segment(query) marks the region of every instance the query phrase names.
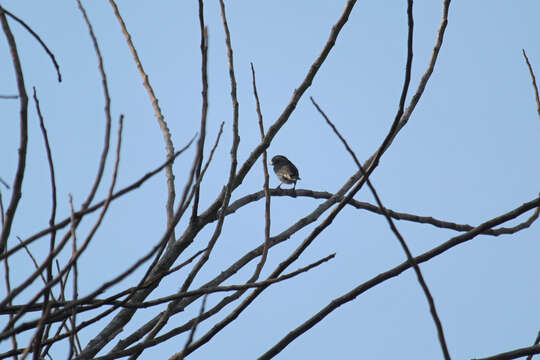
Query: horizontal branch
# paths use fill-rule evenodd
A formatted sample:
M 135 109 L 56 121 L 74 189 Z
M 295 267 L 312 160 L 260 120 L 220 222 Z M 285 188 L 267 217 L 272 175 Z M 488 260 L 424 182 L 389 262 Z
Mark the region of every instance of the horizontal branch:
M 298 275 L 334 258 L 336 254 L 332 254 L 296 271 L 286 274 L 277 278 L 256 282 L 237 285 L 219 286 L 207 288 L 202 288 L 160 298 L 150 301 L 135 304 L 133 303 L 123 303 L 123 301 L 104 299 L 88 299 L 82 302 L 77 302 L 81 305 L 116 305 L 127 308 L 147 308 L 171 301 L 191 296 L 208 294 L 220 292 L 226 292 L 260 287 L 269 285 L 286 280 Z M 1 309 L 0 314 L 5 314 L 14 313 L 20 310 L 25 305 L 15 305 L 7 307 Z M 51 301 L 51 308 L 58 308 L 72 305 L 74 301 Z M 28 311 L 38 311 L 42 310 L 44 304 L 40 303 L 36 303 L 29 307 Z M 83 306 L 75 308 L 77 313 L 87 310 Z M 58 317 L 49 322 L 55 322 L 60 320 Z M 90 308 L 95 310 L 95 307 Z
M 423 216 L 407 213 L 399 212 L 386 208 L 386 210 L 391 217 L 397 220 L 403 220 L 425 224 L 429 224 L 441 228 L 464 232 L 474 229 L 474 226 L 467 224 L 460 224 L 439 219 L 429 216 Z M 329 199 L 336 195 L 328 192 L 299 189 L 295 191 L 291 189 L 270 189 L 270 194 L 273 196 L 310 197 L 316 199 Z M 540 216 L 540 207 L 536 209 L 529 219 L 513 227 L 503 227 L 495 229 L 488 229 L 482 234 L 486 235 L 497 236 L 515 233 L 531 226 L 534 221 Z M 248 204 L 259 200 L 264 197 L 264 191 L 260 191 L 243 197 L 233 202 L 227 210 L 227 214 L 232 214 L 242 207 Z M 366 210 L 378 214 L 383 215 L 382 209 L 372 204 L 351 199 L 348 204 L 358 209 Z M 338 196 L 335 200 L 341 201 L 344 196 Z

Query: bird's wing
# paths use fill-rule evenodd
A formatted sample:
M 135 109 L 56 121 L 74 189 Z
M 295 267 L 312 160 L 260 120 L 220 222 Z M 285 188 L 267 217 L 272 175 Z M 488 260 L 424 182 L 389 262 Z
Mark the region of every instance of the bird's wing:
M 290 163 L 292 176 L 293 176 L 295 180 L 299 180 L 300 179 L 299 175 L 299 171 L 298 170 L 294 164 Z

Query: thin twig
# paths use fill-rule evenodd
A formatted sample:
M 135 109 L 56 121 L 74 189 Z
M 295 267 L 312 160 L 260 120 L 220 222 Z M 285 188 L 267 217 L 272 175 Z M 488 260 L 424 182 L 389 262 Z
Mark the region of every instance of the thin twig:
M 265 148 L 262 158 L 264 179 L 263 189 L 265 196 L 265 237 L 263 251 L 261 258 L 252 277 L 256 280 L 259 276 L 266 261 L 269 247 L 271 219 L 270 213 L 271 207 L 271 198 L 269 188 L 269 180 L 268 167 L 267 152 Z M 256 108 L 261 139 L 261 141 L 264 141 L 265 133 L 262 113 L 256 85 L 256 77 L 253 63 L 251 63 L 252 79 L 253 91 L 256 102 Z
M 535 95 L 537 107 L 537 111 L 540 118 L 540 99 L 538 87 L 536 83 L 536 80 L 534 72 L 524 49 L 522 49 L 522 52 L 527 64 L 530 74 Z
M 20 198 L 22 197 L 22 186 L 26 165 L 26 161 L 28 137 L 28 97 L 25 88 L 24 77 L 15 39 L 5 16 L 6 12 L 2 6 L 0 6 L 0 21 L 7 40 L 10 51 L 17 83 L 18 93 L 20 101 L 20 141 L 18 153 L 18 162 L 13 187 L 12 196 L 5 214 L 4 222 L 0 236 L 0 254 L 4 254 L 7 247 L 7 242 Z
M 5 219 L 4 218 L 4 208 L 3 204 L 2 195 L 0 191 L 0 218 L 1 224 L 3 227 Z
M 0 177 L 0 183 L 6 187 L 8 189 L 10 189 L 10 187 L 8 183 L 6 182 Z
M 37 325 L 37 330 L 29 343 L 29 346 L 25 350 L 26 354 L 30 348 L 30 344 L 34 344 L 34 358 L 36 353 L 39 354 L 41 347 L 41 343 L 42 329 L 46 319 L 52 307 L 52 303 L 57 301 L 54 296 L 53 292 L 50 292 L 53 302 L 49 302 L 45 301 L 44 303 L 39 305 L 38 308 L 43 310 L 43 313 Z M 23 244 L 25 250 L 36 268 L 37 270 L 39 267 L 38 262 L 31 252 L 27 246 Z M 40 272 L 40 277 L 45 285 L 48 283 L 44 276 Z M 18 241 L 22 243 L 21 237 L 17 237 Z M 21 311 L 22 307 L 17 310 L 17 312 Z M 66 325 L 67 332 L 69 330 Z
M 223 132 L 224 121 L 222 121 L 214 144 L 211 150 L 208 158 L 200 174 L 186 199 L 186 196 L 193 181 L 196 170 L 197 164 L 197 160 L 198 156 L 202 156 L 202 153 L 197 153 L 193 163 L 192 170 L 190 174 L 189 181 L 186 183 L 182 198 L 179 204 L 179 208 L 181 209 L 181 215 L 186 211 L 195 195 L 195 190 L 199 187 L 210 164 L 213 158 L 215 151 L 216 150 Z
M 438 58 L 439 52 L 443 44 L 445 31 L 448 23 L 448 17 L 451 0 L 444 0 L 443 3 L 442 16 L 441 23 L 438 30 L 436 40 L 429 63 L 424 74 L 421 78 L 416 91 L 414 95 L 413 95 L 409 104 L 403 113 L 400 120 L 396 133 L 405 126 L 417 105 L 434 70 Z M 388 144 L 388 147 L 395 137 L 394 135 Z
M 24 245 L 20 237 L 17 236 L 16 238 L 18 239 L 19 243 L 23 244 L 24 248 L 28 256 L 29 256 L 35 267 L 37 270 L 39 267 L 39 265 L 36 259 L 33 255 L 29 249 L 26 245 Z M 44 274 L 40 274 L 40 276 L 44 284 L 47 284 L 47 281 L 43 275 Z
M 17 99 L 20 97 L 17 95 L 0 95 L 0 99 Z M 4 181 L 3 180 L 2 181 L 0 177 L 0 182 Z
M 6 257 L 4 260 L 4 276 L 6 288 L 6 294 L 10 295 L 11 291 L 10 276 L 9 259 Z M 3 227 L 4 221 L 4 212 L 2 198 L 0 191 L 0 205 L 1 223 Z M 12 349 L 18 349 L 17 339 L 15 334 L 11 335 Z M 9 313 L 9 320 L 12 321 L 13 315 Z M 17 360 L 16 354 L 13 355 L 13 360 Z M 10 301 L 7 305 L 11 305 Z
M 204 146 L 206 134 L 206 128 L 208 108 L 208 72 L 207 68 L 208 60 L 208 31 L 204 21 L 204 5 L 203 0 L 198 0 L 198 9 L 200 33 L 201 69 L 201 75 L 202 89 L 201 91 L 202 101 L 200 130 L 201 134 L 198 143 L 198 153 L 196 169 L 196 178 L 197 180 L 195 185 L 191 221 L 195 221 L 198 213 L 199 198 L 200 196 L 201 168 L 204 152 Z
M 58 302 L 55 298 L 54 293 L 48 291 L 53 300 L 52 302 L 45 300 L 43 304 L 39 304 L 37 307 L 38 309 L 42 309 L 43 313 L 37 325 L 37 330 L 29 343 L 30 344 L 34 344 L 34 357 L 36 357 L 36 353 L 39 354 L 41 347 L 41 342 L 42 330 L 49 313 L 52 308 L 53 304 Z M 34 265 L 36 269 L 39 269 L 39 265 L 36 259 L 33 255 L 28 247 L 23 243 L 19 236 L 16 237 L 23 246 Z M 40 276 L 44 284 L 47 285 L 47 281 L 41 272 Z M 63 289 L 66 287 L 64 282 L 61 287 L 62 287 L 62 297 L 63 295 Z M 18 308 L 16 312 L 19 312 L 24 308 Z M 69 331 L 69 327 L 65 326 L 67 331 Z M 27 348 L 29 352 L 29 347 L 27 347 Z M 59 330 L 63 327 L 61 326 Z M 67 279 L 67 273 L 66 276 Z
M 184 349 L 181 353 L 182 354 L 183 354 L 185 350 L 186 350 L 193 340 L 194 335 L 197 327 L 201 319 L 205 309 L 206 302 L 208 295 L 207 293 L 203 298 L 198 316 L 194 322 L 190 332 L 187 340 L 185 344 Z M 185 356 L 181 355 L 180 354 L 179 360 L 183 360 Z
M 209 166 L 212 159 L 215 151 L 219 143 L 223 130 L 224 122 L 222 122 L 219 129 L 215 142 L 210 152 L 209 158 L 208 159 L 201 173 L 201 174 L 200 178 L 202 179 Z M 196 183 L 200 183 L 200 179 L 199 178 Z
M 72 315 L 69 319 L 72 329 L 74 329 L 70 337 L 70 345 L 71 343 L 70 354 L 73 350 L 75 354 L 80 353 L 82 349 L 79 339 L 75 330 L 77 326 L 76 318 L 77 314 L 75 307 L 72 311 Z M 71 215 L 72 226 L 70 230 L 71 234 L 72 242 L 72 257 L 76 256 L 77 250 L 77 241 L 75 225 L 76 221 L 75 222 L 74 212 L 73 199 L 71 194 L 69 194 L 69 200 Z M 78 264 L 76 260 L 72 265 L 73 271 L 73 289 L 72 301 L 78 301 Z M 78 346 L 78 350 L 75 346 L 76 343 Z
M 62 82 L 62 77 L 60 72 L 60 68 L 52 51 L 48 48 L 44 42 L 36 32 L 31 29 L 29 25 L 26 24 L 23 20 L 19 18 L 9 11 L 4 9 L 3 11 L 12 18 L 24 27 L 40 44 L 50 58 L 57 72 L 58 82 Z
M 39 120 L 40 127 L 45 146 L 50 177 L 51 187 L 51 214 L 49 220 L 49 226 L 54 226 L 56 215 L 57 201 L 56 188 L 56 184 L 54 166 L 52 158 L 52 153 L 48 137 L 47 131 L 45 127 L 43 114 L 42 114 L 39 101 L 35 87 L 33 87 L 33 96 Z M 48 326 L 45 335 L 40 332 L 35 339 L 34 353 L 39 355 L 41 346 L 40 343 L 43 337 L 48 337 Z M 56 231 L 52 231 L 51 233 L 49 249 L 49 255 L 53 252 L 55 247 Z M 53 265 L 51 260 L 47 269 L 47 281 L 51 281 L 53 278 L 52 271 Z M 47 303 L 51 294 L 49 291 L 44 294 L 44 303 L 43 312 L 47 311 Z
M 34 349 L 34 359 L 37 360 L 39 359 L 40 349 L 42 348 L 34 346 L 34 343 L 41 343 L 37 338 L 40 334 L 43 327 L 46 319 L 50 311 L 51 307 L 51 303 L 48 303 L 44 310 L 43 315 L 40 319 L 36 331 L 29 342 L 27 347 L 24 350 L 21 357 L 21 360 L 25 360 L 26 357 L 30 351 L 33 346 Z
M 98 61 L 98 66 L 101 77 L 105 103 L 104 110 L 106 119 L 104 144 L 96 177 L 94 183 L 88 196 L 81 208 L 84 210 L 90 205 L 100 184 L 102 179 L 107 157 L 109 148 L 110 140 L 111 125 L 112 121 L 110 107 L 111 109 L 111 101 L 109 93 L 107 77 L 104 68 L 104 64 L 98 42 L 91 23 L 87 15 L 86 11 L 81 2 L 81 0 L 77 0 L 78 6 L 87 25 L 88 29 Z

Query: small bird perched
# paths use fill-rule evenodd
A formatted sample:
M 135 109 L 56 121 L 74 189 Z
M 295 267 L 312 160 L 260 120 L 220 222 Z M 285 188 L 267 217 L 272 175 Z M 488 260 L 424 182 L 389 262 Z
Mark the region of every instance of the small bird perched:
M 300 179 L 298 170 L 292 162 L 282 155 L 277 155 L 272 158 L 270 165 L 272 165 L 275 173 L 278 177 L 281 183 L 280 183 L 277 188 L 280 188 L 281 184 L 282 183 L 287 184 L 294 184 L 293 189 L 295 189 L 296 183 Z

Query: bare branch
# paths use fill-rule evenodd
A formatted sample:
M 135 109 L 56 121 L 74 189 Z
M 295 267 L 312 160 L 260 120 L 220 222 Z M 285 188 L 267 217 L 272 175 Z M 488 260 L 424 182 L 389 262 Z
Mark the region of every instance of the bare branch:
M 81 208 L 83 210 L 89 207 L 101 182 L 105 166 L 109 148 L 110 140 L 111 123 L 112 123 L 110 107 L 111 107 L 111 101 L 109 91 L 107 77 L 104 68 L 104 64 L 103 60 L 97 39 L 94 33 L 93 28 L 87 15 L 86 11 L 81 2 L 81 0 L 77 0 L 78 6 L 87 25 L 88 29 L 94 48 L 98 61 L 99 72 L 102 80 L 102 84 L 104 95 L 105 104 L 104 108 L 106 121 L 104 144 L 96 177 L 91 190 L 87 198 Z
M 42 136 L 44 141 L 48 164 L 49 166 L 49 170 L 51 186 L 51 195 L 52 199 L 51 204 L 51 214 L 49 220 L 49 226 L 53 227 L 55 222 L 56 216 L 57 201 L 55 173 L 51 150 L 46 128 L 45 127 L 44 120 L 37 95 L 36 88 L 33 86 L 33 96 L 39 120 Z M 40 345 L 43 334 L 42 332 L 38 332 L 35 339 L 34 354 L 40 354 Z M 52 231 L 50 239 L 49 253 L 53 252 L 55 247 L 56 231 Z M 51 294 L 48 290 L 44 296 L 44 304 L 42 317 L 46 317 L 45 312 L 48 308 L 47 303 Z M 47 269 L 47 281 L 51 281 L 53 278 L 52 271 L 53 265 L 51 260 Z M 48 331 L 44 336 L 48 338 Z
M 199 315 L 195 320 L 183 350 L 182 353 L 183 354 L 193 340 L 194 335 L 197 327 L 201 319 L 204 312 L 207 298 L 208 295 L 204 295 L 199 313 Z M 185 356 L 181 355 L 180 354 L 179 360 L 183 360 Z
M 172 158 L 175 152 L 171 134 L 155 93 L 150 83 L 149 78 L 144 69 L 126 25 L 114 0 L 108 0 L 120 25 L 125 38 L 143 82 L 145 88 L 151 101 L 157 121 L 161 129 L 165 144 L 167 159 Z M 175 179 L 171 162 L 166 167 L 167 186 L 168 196 L 166 205 L 167 219 L 167 224 L 169 227 L 173 223 L 174 217 L 175 188 L 174 183 Z M 170 237 L 170 242 L 175 241 L 175 233 L 173 228 Z
M 202 99 L 201 120 L 200 129 L 201 135 L 198 142 L 198 157 L 196 157 L 197 164 L 196 167 L 196 177 L 197 181 L 194 190 L 193 208 L 191 221 L 196 221 L 196 219 L 198 212 L 200 184 L 201 180 L 201 169 L 204 153 L 204 145 L 206 133 L 206 127 L 208 108 L 208 72 L 207 68 L 208 60 L 208 31 L 204 21 L 204 5 L 203 0 L 198 1 L 200 33 L 201 69 L 201 76 L 202 88 L 201 93 Z
M 79 339 L 77 335 L 76 328 L 77 324 L 76 317 L 77 313 L 74 308 L 72 311 L 72 315 L 69 319 L 73 331 L 70 336 L 70 354 L 75 353 L 80 353 L 82 350 Z M 70 230 L 71 234 L 72 242 L 72 257 L 75 257 L 77 252 L 77 241 L 75 225 L 74 210 L 72 195 L 70 193 L 69 199 L 71 214 L 71 218 L 72 226 Z M 78 301 L 78 265 L 77 260 L 73 262 L 73 286 L 72 284 L 73 290 L 72 301 Z M 78 346 L 78 350 L 75 346 L 75 338 Z M 67 274 L 66 272 L 66 279 L 69 272 L 69 269 Z M 71 358 L 71 355 L 68 357 Z
M 263 190 L 265 195 L 265 237 L 263 251 L 260 262 L 257 264 L 255 272 L 252 277 L 255 281 L 259 276 L 266 261 L 269 247 L 271 219 L 270 214 L 271 206 L 271 198 L 269 188 L 269 181 L 268 166 L 267 151 L 264 150 L 262 159 L 264 178 Z M 261 139 L 261 141 L 264 141 L 265 133 L 264 129 L 263 118 L 258 95 L 256 83 L 255 68 L 254 70 L 253 62 L 251 64 L 253 91 L 256 102 L 256 108 Z
M 11 200 L 5 213 L 5 217 L 0 236 L 0 254 L 4 254 L 7 247 L 7 242 L 18 205 L 19 201 L 22 196 L 22 186 L 26 165 L 26 161 L 28 137 L 28 98 L 25 87 L 24 78 L 16 43 L 6 18 L 6 12 L 2 6 L 0 6 L 0 21 L 9 46 L 10 51 L 17 83 L 20 102 L 20 145 L 19 145 L 17 170 L 15 176 Z
M 6 290 L 6 294 L 11 294 L 10 271 L 9 262 L 7 256 L 4 260 L 4 275 Z M 0 191 L 0 205 L 1 223 L 3 227 L 4 221 L 4 212 L 2 198 Z M 18 345 L 16 337 L 14 333 L 11 337 L 12 349 L 17 349 Z M 12 321 L 13 315 L 9 313 L 9 321 Z M 18 360 L 16 354 L 13 355 L 14 360 Z M 10 301 L 7 305 L 11 305 Z
M 431 216 L 422 216 L 408 213 L 398 212 L 387 208 L 386 210 L 391 217 L 397 220 L 402 220 L 425 224 L 429 224 L 438 227 L 463 232 L 471 230 L 475 227 L 468 224 L 460 224 L 443 220 L 437 219 Z M 294 192 L 290 189 L 270 189 L 271 196 L 308 197 L 316 199 L 330 199 L 335 197 L 337 201 L 341 201 L 344 196 L 325 192 L 309 190 L 297 190 Z M 515 226 L 508 228 L 503 227 L 495 229 L 489 229 L 485 231 L 484 235 L 498 236 L 508 234 L 513 234 L 530 226 L 539 216 L 540 209 L 536 208 L 532 216 L 525 221 Z M 234 213 L 244 206 L 252 202 L 258 201 L 264 197 L 264 191 L 260 191 L 245 196 L 233 202 L 227 209 L 227 214 Z M 347 204 L 356 208 L 382 215 L 383 213 L 380 208 L 372 204 L 351 199 Z
M 197 180 L 197 183 L 200 183 L 200 179 L 202 179 L 203 178 L 205 173 L 208 168 L 213 157 L 215 151 L 219 143 L 223 130 L 224 122 L 222 122 L 220 126 L 220 128 L 214 144 L 210 152 L 210 154 L 208 159 L 204 166 L 199 180 Z

